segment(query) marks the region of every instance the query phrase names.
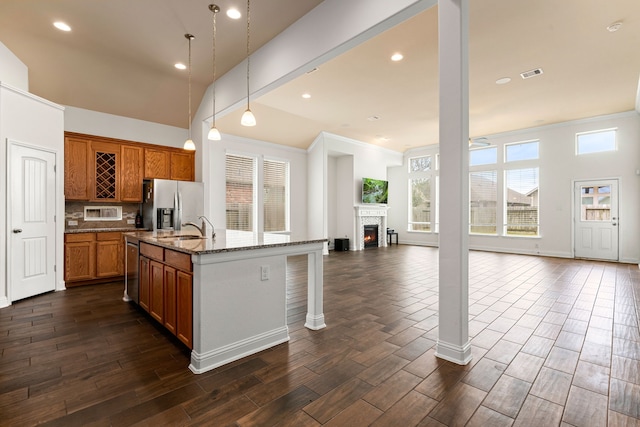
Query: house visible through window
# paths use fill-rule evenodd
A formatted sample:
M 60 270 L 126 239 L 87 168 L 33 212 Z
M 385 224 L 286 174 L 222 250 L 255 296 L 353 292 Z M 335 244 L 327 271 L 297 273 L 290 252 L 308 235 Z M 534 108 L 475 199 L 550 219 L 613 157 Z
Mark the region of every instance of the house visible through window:
M 538 168 L 528 168 L 526 169 L 517 169 L 505 171 L 505 191 L 504 196 L 506 208 L 505 217 L 506 222 L 505 227 L 505 234 L 515 236 L 537 236 L 539 224 L 539 185 Z
M 497 170 L 490 171 L 470 172 L 470 181 L 469 185 L 470 195 L 470 210 L 469 214 L 470 224 L 469 232 L 473 233 L 490 234 L 497 234 Z

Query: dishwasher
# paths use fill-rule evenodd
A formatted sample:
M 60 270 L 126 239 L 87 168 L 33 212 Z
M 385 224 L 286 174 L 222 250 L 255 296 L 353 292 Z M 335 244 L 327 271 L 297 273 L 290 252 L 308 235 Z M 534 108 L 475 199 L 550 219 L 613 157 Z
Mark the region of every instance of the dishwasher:
M 138 242 L 127 241 L 126 246 L 125 268 L 126 272 L 125 277 L 125 293 L 124 300 L 133 301 L 137 304 L 139 304 L 139 286 L 138 279 L 139 257 L 139 249 Z

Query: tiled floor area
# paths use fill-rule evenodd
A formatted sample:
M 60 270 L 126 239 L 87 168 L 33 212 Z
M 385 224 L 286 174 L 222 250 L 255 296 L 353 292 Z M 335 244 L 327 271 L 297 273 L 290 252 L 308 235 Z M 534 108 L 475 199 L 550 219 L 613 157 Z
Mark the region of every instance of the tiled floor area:
M 640 269 L 633 265 L 478 252 L 470 252 L 470 326 L 473 360 L 468 366 L 458 366 L 434 357 L 438 323 L 437 248 L 395 246 L 355 252 L 332 252 L 325 260 L 325 314 L 328 328 L 313 332 L 303 327 L 306 296 L 306 258 L 290 259 L 288 289 L 290 342 L 207 373 L 195 376 L 188 369 L 188 352 L 139 310 L 121 301 L 122 284 L 89 286 L 36 297 L 0 310 L 0 426 L 44 425 L 75 425 L 348 426 L 640 426 Z

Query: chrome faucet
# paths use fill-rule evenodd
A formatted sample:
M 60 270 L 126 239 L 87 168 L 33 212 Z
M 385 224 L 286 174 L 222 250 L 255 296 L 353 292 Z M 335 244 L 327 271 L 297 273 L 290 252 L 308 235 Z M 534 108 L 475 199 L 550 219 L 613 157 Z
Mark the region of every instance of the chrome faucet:
M 182 224 L 183 228 L 185 226 L 192 226 L 196 228 L 200 233 L 202 237 L 207 237 L 207 224 L 208 222 L 211 226 L 212 230 L 211 235 L 212 238 L 215 238 L 215 232 L 211 223 L 206 217 L 202 216 L 198 217 L 202 220 L 201 226 L 199 226 L 193 222 L 189 222 Z

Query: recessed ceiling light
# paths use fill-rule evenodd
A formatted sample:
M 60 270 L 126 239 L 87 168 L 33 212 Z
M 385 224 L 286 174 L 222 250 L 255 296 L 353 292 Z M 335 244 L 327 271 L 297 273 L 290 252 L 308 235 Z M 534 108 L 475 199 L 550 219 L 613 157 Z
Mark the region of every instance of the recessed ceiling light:
M 187 68 L 185 64 L 181 63 L 177 63 L 173 66 L 176 66 L 174 67 L 180 70 L 185 70 Z
M 71 31 L 71 27 L 65 23 L 61 21 L 58 21 L 53 24 L 56 28 L 57 28 L 62 31 L 68 32 Z
M 619 30 L 622 26 L 623 25 L 622 22 L 615 22 L 607 27 L 607 30 L 610 32 L 615 32 Z
M 306 99 L 310 99 L 311 97 L 312 96 L 308 93 L 303 93 L 302 96 L 302 98 Z
M 229 18 L 234 19 L 238 19 L 242 16 L 238 9 L 233 8 L 231 8 L 227 10 L 226 14 Z
M 501 85 L 509 83 L 511 80 L 511 78 L 509 77 L 505 77 L 501 78 L 500 77 L 497 81 L 496 79 L 496 84 Z
M 403 59 L 403 55 L 400 53 L 395 53 L 391 56 L 391 60 L 395 62 L 400 61 Z

